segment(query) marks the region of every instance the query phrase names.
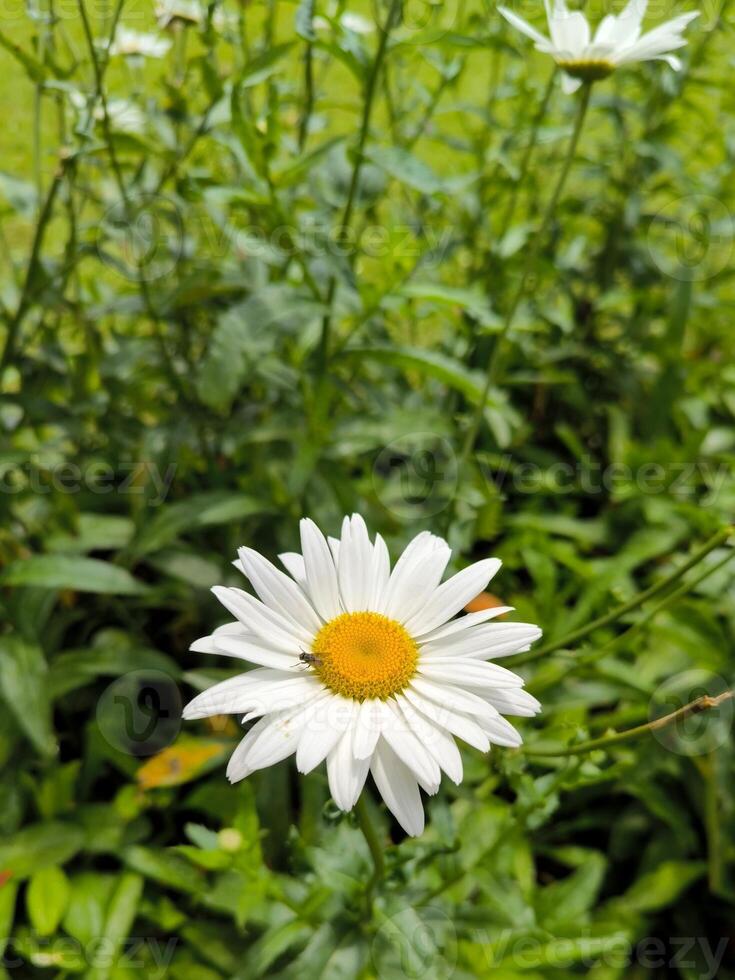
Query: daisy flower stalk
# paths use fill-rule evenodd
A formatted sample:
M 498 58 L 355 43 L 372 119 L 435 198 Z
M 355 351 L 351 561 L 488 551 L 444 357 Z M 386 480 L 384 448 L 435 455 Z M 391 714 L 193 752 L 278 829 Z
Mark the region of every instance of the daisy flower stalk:
M 255 667 L 216 685 L 194 698 L 183 711 L 186 720 L 233 713 L 254 724 L 232 754 L 226 773 L 232 783 L 295 754 L 298 771 L 308 773 L 325 761 L 331 794 L 338 807 L 347 812 L 355 806 L 370 772 L 384 802 L 408 835 L 420 835 L 425 824 L 419 787 L 431 795 L 438 791 L 442 772 L 458 785 L 464 776 L 456 737 L 485 753 L 492 744 L 517 747 L 522 737 L 503 715 L 533 716 L 541 704 L 524 689 L 523 678 L 493 661 L 527 649 L 542 633 L 534 624 L 492 621 L 511 610 L 503 606 L 458 616 L 470 600 L 483 591 L 502 563 L 496 558 L 482 559 L 442 582 L 452 552 L 446 541 L 426 531 L 415 536 L 392 568 L 387 547 L 379 534 L 371 540 L 363 518 L 355 514 L 343 520 L 340 539 L 326 538 L 311 519 L 301 520 L 301 552 L 280 555 L 285 573 L 253 549 L 241 548 L 235 565 L 250 581 L 256 596 L 238 588 L 216 587 L 212 590 L 234 619 L 193 644 L 191 650 L 237 658 Z
M 608 14 L 604 17 L 593 34 L 587 19 L 581 11 L 569 11 L 565 0 L 545 0 L 549 37 L 545 36 L 506 6 L 498 8 L 503 17 L 525 35 L 533 40 L 538 51 L 551 55 L 563 72 L 563 90 L 571 94 L 584 82 L 592 82 L 606 77 L 621 65 L 654 60 L 664 60 L 675 70 L 680 70 L 681 62 L 672 52 L 684 46 L 686 41 L 681 34 L 689 23 L 698 16 L 698 12 L 684 13 L 643 34 L 642 23 L 647 7 L 647 0 L 630 0 L 619 15 Z

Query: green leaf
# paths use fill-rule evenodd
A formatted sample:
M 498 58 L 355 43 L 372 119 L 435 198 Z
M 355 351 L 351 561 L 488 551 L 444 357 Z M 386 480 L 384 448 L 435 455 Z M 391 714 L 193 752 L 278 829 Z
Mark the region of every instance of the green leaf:
M 219 317 L 197 377 L 197 392 L 204 403 L 219 412 L 227 413 L 249 370 L 253 369 L 261 358 L 271 349 L 275 328 L 288 329 L 292 324 L 302 328 L 307 318 L 322 315 L 323 308 L 300 290 L 288 285 L 278 284 L 258 290 L 243 303 L 232 307 Z
M 438 352 L 414 347 L 400 346 L 377 345 L 369 347 L 346 348 L 340 357 L 358 360 L 366 359 L 386 363 L 403 370 L 416 370 L 423 374 L 434 378 L 465 395 L 470 402 L 477 403 L 480 399 L 482 388 L 482 380 L 480 374 L 465 368 L 461 362 Z
M 56 865 L 51 865 L 35 872 L 30 879 L 26 893 L 26 903 L 31 923 L 39 934 L 43 936 L 53 935 L 67 907 L 70 895 L 70 883 L 64 871 Z
M 703 862 L 683 861 L 666 861 L 638 879 L 626 893 L 619 900 L 621 907 L 628 912 L 648 913 L 658 911 L 671 905 L 697 880 L 702 877 L 706 870 L 706 866 Z
M 57 751 L 52 726 L 47 683 L 47 665 L 41 648 L 15 635 L 0 636 L 0 691 L 8 709 L 14 716 L 19 727 L 42 755 L 51 756 Z
M 35 188 L 32 183 L 4 173 L 0 173 L 0 193 L 17 213 L 28 219 L 32 218 L 37 207 L 38 196 Z M 0 459 L 9 463 L 13 462 L 13 454 L 4 454 Z M 24 462 L 26 458 L 24 454 L 18 453 L 16 462 Z
M 15 915 L 16 901 L 18 886 L 18 882 L 12 880 L 4 880 L 0 886 L 0 958 L 4 954 L 9 938 L 12 934 L 12 928 Z
M 115 878 L 111 875 L 87 872 L 74 876 L 71 880 L 71 891 L 66 911 L 63 918 L 63 926 L 66 932 L 85 945 L 102 934 L 105 918 L 105 914 L 109 898 L 115 885 Z
M 239 85 L 246 87 L 251 87 L 269 78 L 277 69 L 277 64 L 291 49 L 294 44 L 293 40 L 279 44 L 269 45 L 265 51 L 248 62 L 239 78 Z
M 115 966 L 115 961 L 122 951 L 124 942 L 129 935 L 136 917 L 143 889 L 143 878 L 137 874 L 128 873 L 121 875 L 111 896 L 101 939 L 104 944 L 105 953 L 104 962 L 94 966 L 87 974 L 87 980 L 106 980 Z
M 137 580 L 124 568 L 96 559 L 59 554 L 55 555 L 37 555 L 11 563 L 0 579 L 3 584 L 17 586 L 34 586 L 53 589 L 62 589 L 103 594 L 130 595 L 143 594 L 147 587 Z
M 134 531 L 134 522 L 128 518 L 115 515 L 105 515 L 90 513 L 80 513 L 78 519 L 76 533 L 55 533 L 45 540 L 48 551 L 83 552 L 94 550 L 119 550 L 127 545 Z
M 371 347 L 346 348 L 339 357 L 362 360 L 376 360 L 404 370 L 414 370 L 438 380 L 463 394 L 472 405 L 480 402 L 484 386 L 484 380 L 481 373 L 467 369 L 461 362 L 439 352 L 404 346 L 375 345 Z M 484 408 L 486 420 L 502 449 L 509 443 L 513 426 L 518 425 L 518 418 L 514 410 L 509 406 L 505 397 L 498 389 L 491 389 Z
M 607 862 L 604 856 L 593 851 L 588 851 L 584 864 L 561 881 L 552 883 L 540 891 L 536 905 L 539 922 L 551 932 L 557 932 L 558 925 L 565 923 L 579 923 L 585 920 L 585 916 L 593 906 L 603 881 Z
M 63 864 L 76 854 L 85 843 L 85 834 L 77 825 L 55 821 L 50 821 L 31 825 L 13 835 L 0 844 L 0 869 L 11 872 L 15 878 L 25 878 L 47 866 Z
M 24 50 L 17 44 L 8 38 L 2 33 L 0 33 L 0 46 L 6 49 L 24 69 L 27 75 L 32 82 L 39 84 L 43 83 L 47 74 L 45 66 L 36 58 Z
M 181 670 L 173 659 L 157 651 L 135 645 L 128 646 L 102 642 L 90 648 L 64 651 L 56 655 L 49 666 L 47 683 L 49 697 L 52 701 L 59 697 L 92 683 L 99 677 L 118 677 L 130 671 L 150 669 L 164 672 L 175 678 L 179 676 Z
M 131 546 L 132 553 L 138 557 L 157 551 L 173 542 L 185 531 L 229 523 L 272 510 L 273 504 L 240 492 L 193 494 L 183 501 L 162 505 L 155 517 L 144 525 Z
M 302 180 L 311 170 L 325 156 L 337 145 L 344 141 L 344 137 L 339 136 L 328 139 L 313 149 L 301 155 L 281 168 L 274 168 L 272 176 L 274 184 L 280 188 L 290 187 Z
M 463 309 L 482 326 L 489 329 L 499 327 L 502 320 L 494 313 L 487 299 L 480 290 L 452 287 L 439 282 L 410 281 L 401 287 L 401 295 L 411 298 L 423 299 L 458 306 Z
M 149 878 L 175 890 L 195 895 L 200 893 L 205 886 L 205 879 L 202 873 L 180 856 L 165 850 L 159 851 L 155 849 L 138 846 L 132 846 L 124 852 L 123 859 L 129 868 Z
M 431 169 L 428 165 L 407 151 L 395 146 L 371 147 L 366 154 L 371 161 L 399 181 L 424 194 L 431 195 L 439 193 L 443 188 L 443 182 Z

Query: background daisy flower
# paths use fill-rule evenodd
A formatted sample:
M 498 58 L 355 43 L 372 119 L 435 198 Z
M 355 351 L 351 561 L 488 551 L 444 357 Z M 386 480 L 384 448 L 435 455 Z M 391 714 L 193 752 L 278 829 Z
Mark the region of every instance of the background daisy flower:
M 414 538 L 391 570 L 387 547 L 379 534 L 371 541 L 361 516 L 345 517 L 340 538 L 327 541 L 312 520 L 301 521 L 302 554 L 281 554 L 288 576 L 251 548 L 241 548 L 236 566 L 248 577 L 258 597 L 236 588 L 216 587 L 213 591 L 236 620 L 191 645 L 194 651 L 237 657 L 258 667 L 220 683 L 196 697 L 183 712 L 187 720 L 228 713 L 242 714 L 244 722 L 258 719 L 232 755 L 226 773 L 233 782 L 296 753 L 297 769 L 306 774 L 326 759 L 330 790 L 337 805 L 346 812 L 356 804 L 369 771 L 389 809 L 409 835 L 420 835 L 425 823 L 419 788 L 432 795 L 438 790 L 442 770 L 457 784 L 462 781 L 462 763 L 455 736 L 485 752 L 491 745 L 518 746 L 522 738 L 502 715 L 532 716 L 541 709 L 538 701 L 525 691 L 521 677 L 491 661 L 528 648 L 542 633 L 535 624 L 490 622 L 510 609 L 501 605 L 454 618 L 485 587 L 501 565 L 495 557 L 480 561 L 441 582 L 452 552 L 444 540 L 425 531 Z
M 606 77 L 620 65 L 652 60 L 664 60 L 675 70 L 681 69 L 681 62 L 671 52 L 687 44 L 681 33 L 690 22 L 698 16 L 698 12 L 690 12 L 672 19 L 642 35 L 642 22 L 647 6 L 647 0 L 631 0 L 619 15 L 607 15 L 602 19 L 593 37 L 589 23 L 581 11 L 569 11 L 565 0 L 545 0 L 545 4 L 550 37 L 546 37 L 507 7 L 499 7 L 499 12 L 515 27 L 534 41 L 537 50 L 551 55 L 564 72 L 563 87 L 565 92 L 572 93 L 585 81 L 593 81 Z

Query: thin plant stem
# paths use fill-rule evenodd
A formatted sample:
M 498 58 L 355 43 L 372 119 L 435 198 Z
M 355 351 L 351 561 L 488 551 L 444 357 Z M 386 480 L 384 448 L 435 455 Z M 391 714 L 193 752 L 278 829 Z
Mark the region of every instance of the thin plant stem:
M 714 709 L 735 696 L 735 691 L 729 690 L 717 696 L 704 695 L 671 713 L 655 720 L 620 732 L 615 732 L 559 750 L 542 750 L 524 749 L 524 754 L 530 757 L 563 757 L 579 755 L 617 745 L 640 737 L 662 729 L 674 722 L 705 711 Z
M 687 581 L 672 591 L 634 623 L 620 634 L 598 649 L 579 657 L 575 657 L 575 664 L 583 666 L 590 664 L 608 655 L 617 647 L 642 630 L 673 602 L 692 591 L 699 584 L 721 569 L 735 557 L 735 549 L 728 552 L 723 558 L 706 568 L 702 573 Z
M 365 792 L 362 792 L 357 802 L 354 809 L 359 825 L 370 851 L 374 867 L 373 872 L 366 886 L 365 897 L 368 909 L 372 914 L 372 903 L 374 889 L 384 876 L 385 867 L 383 853 L 383 847 L 369 813 Z
M 704 758 L 695 761 L 704 782 L 704 820 L 707 843 L 708 873 L 708 882 L 710 891 L 714 894 L 721 893 L 723 886 L 722 832 L 718 787 L 718 758 L 716 749 L 707 754 Z
M 583 87 L 578 106 L 573 130 L 562 166 L 554 188 L 530 247 L 526 252 L 525 261 L 519 282 L 507 311 L 501 328 L 497 335 L 487 368 L 485 382 L 471 423 L 467 432 L 459 462 L 459 468 L 461 473 L 473 450 L 480 428 L 489 393 L 499 373 L 501 355 L 505 341 L 512 328 L 518 308 L 525 292 L 529 275 L 546 237 L 573 162 L 589 104 L 592 85 L 587 82 Z
M 546 114 L 553 90 L 556 78 L 556 67 L 554 67 L 549 76 L 540 105 L 534 118 L 528 140 L 526 144 L 519 169 L 518 177 L 514 183 L 505 211 L 501 220 L 497 240 L 502 241 L 507 233 L 515 213 L 518 201 L 519 193 L 525 182 L 533 152 L 537 144 L 539 131 Z
M 598 629 L 610 625 L 656 596 L 667 590 L 707 556 L 712 551 L 724 543 L 733 533 L 735 528 L 727 526 L 716 533 L 684 563 L 667 576 L 647 589 L 605 614 L 559 638 L 515 658 L 514 665 L 519 665 L 536 660 L 559 649 L 574 645 Z
M 313 44 L 307 40 L 304 55 L 304 105 L 299 125 L 298 144 L 300 152 L 303 152 L 308 135 L 308 131 L 314 104 Z
M 339 225 L 338 241 L 343 242 L 350 226 L 360 177 L 364 160 L 364 153 L 377 91 L 377 84 L 385 57 L 391 31 L 401 5 L 400 0 L 391 0 L 390 7 L 380 34 L 379 44 L 367 80 L 360 127 L 351 177 L 346 202 Z M 336 275 L 332 275 L 329 281 L 325 300 L 326 312 L 323 318 L 317 365 L 319 377 L 325 376 L 328 360 L 330 335 L 337 281 Z
M 16 311 L 8 325 L 5 344 L 0 359 L 0 383 L 1 385 L 5 369 L 13 357 L 21 325 L 31 303 L 32 290 L 39 261 L 40 253 L 46 230 L 52 216 L 54 203 L 63 179 L 69 158 L 63 158 L 50 184 L 37 222 L 29 260 L 19 302 Z
M 128 225 L 133 230 L 134 213 L 132 203 L 115 149 L 106 95 L 104 88 L 104 71 L 106 64 L 101 63 L 96 51 L 89 21 L 83 0 L 78 0 L 78 5 L 95 77 L 95 98 L 99 99 L 102 109 L 102 124 L 104 140 Z M 144 307 L 153 327 L 154 335 L 164 367 L 173 389 L 184 403 L 190 404 L 191 400 L 167 348 L 160 317 L 153 303 L 142 258 L 136 261 L 137 281 Z M 209 455 L 207 445 L 202 429 L 198 428 L 197 433 L 202 453 L 206 459 Z M 113 21 L 113 36 L 124 0 L 118 0 Z

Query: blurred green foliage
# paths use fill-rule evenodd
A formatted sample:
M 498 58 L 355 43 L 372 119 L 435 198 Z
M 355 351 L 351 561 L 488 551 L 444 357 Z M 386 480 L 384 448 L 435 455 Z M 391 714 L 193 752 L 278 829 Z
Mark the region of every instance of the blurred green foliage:
M 0 88 L 8 147 L 0 174 L 1 439 L 0 631 L 0 944 L 8 977 L 340 978 L 551 978 L 725 977 L 735 975 L 732 714 L 727 705 L 651 735 L 580 755 L 542 755 L 664 714 L 702 694 L 732 689 L 735 573 L 726 536 L 677 582 L 567 646 L 563 638 L 670 576 L 734 515 L 735 405 L 732 245 L 735 202 L 731 22 L 726 2 L 707 8 L 692 30 L 681 75 L 658 63 L 620 72 L 595 88 L 573 170 L 511 331 L 503 374 L 489 392 L 475 454 L 464 464 L 460 449 L 483 393 L 484 373 L 571 131 L 576 101 L 563 97 L 550 68 L 484 2 L 406 5 L 386 38 L 387 6 L 265 2 L 201 6 L 197 22 L 159 31 L 147 6 L 45 1 L 12 11 L 0 28 Z M 386 849 L 387 875 L 366 912 L 370 854 L 352 818 L 335 812 L 321 771 L 299 780 L 286 763 L 229 787 L 222 766 L 240 733 L 231 719 L 179 729 L 180 702 L 234 669 L 186 651 L 223 619 L 209 586 L 240 581 L 230 562 L 243 542 L 271 556 L 296 547 L 298 518 L 307 513 L 331 533 L 355 510 L 397 550 L 425 526 L 450 537 L 457 565 L 493 553 L 505 561 L 494 587 L 519 619 L 541 623 L 552 651 L 520 667 L 545 713 L 521 726 L 528 750 L 464 751 L 465 781 L 430 800 L 427 832 L 409 841 L 370 803 Z M 125 25 L 172 41 L 162 60 L 107 55 L 117 12 Z

